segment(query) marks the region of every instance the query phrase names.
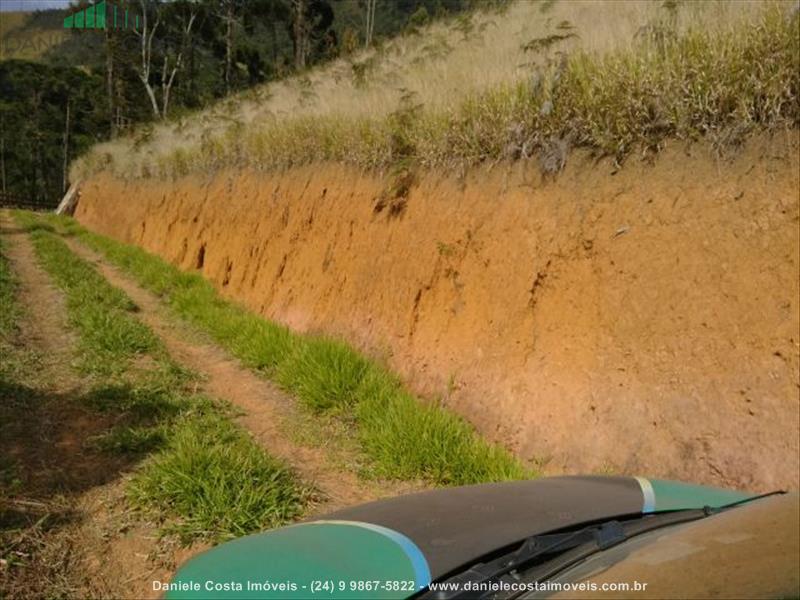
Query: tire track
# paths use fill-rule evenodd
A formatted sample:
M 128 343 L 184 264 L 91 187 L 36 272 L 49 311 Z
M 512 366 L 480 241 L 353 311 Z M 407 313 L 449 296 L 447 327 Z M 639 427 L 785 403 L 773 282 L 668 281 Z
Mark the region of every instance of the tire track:
M 323 497 L 322 502 L 312 509 L 313 513 L 326 512 L 376 499 L 419 489 L 418 484 L 364 480 L 329 457 L 323 448 L 299 445 L 290 434 L 292 418 L 299 410 L 294 400 L 275 385 L 244 367 L 226 351 L 213 343 L 198 342 L 194 333 L 189 327 L 164 314 L 164 307 L 159 298 L 141 287 L 95 252 L 74 239 L 64 238 L 68 245 L 76 254 L 92 263 L 110 283 L 124 291 L 139 308 L 139 318 L 161 338 L 173 359 L 203 376 L 202 389 L 209 395 L 229 402 L 244 413 L 235 419 L 251 433 L 256 442 L 271 454 L 283 460 L 298 472 L 301 477 L 318 488 Z

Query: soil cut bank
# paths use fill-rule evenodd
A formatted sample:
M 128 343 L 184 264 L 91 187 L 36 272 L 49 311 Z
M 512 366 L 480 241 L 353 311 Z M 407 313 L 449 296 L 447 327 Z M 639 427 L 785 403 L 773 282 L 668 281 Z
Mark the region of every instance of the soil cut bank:
M 490 438 L 511 447 L 521 457 L 542 460 L 547 472 L 615 472 L 666 477 L 761 490 L 798 486 L 800 366 L 800 255 L 798 134 L 794 132 L 752 141 L 729 159 L 717 159 L 709 147 L 673 144 L 651 164 L 632 159 L 620 170 L 575 154 L 555 180 L 543 180 L 534 162 L 474 170 L 462 178 L 420 173 L 405 199 L 383 200 L 391 179 L 338 165 L 312 165 L 277 174 L 230 171 L 172 181 L 124 181 L 102 174 L 83 184 L 76 218 L 90 229 L 149 249 L 188 270 L 198 269 L 224 293 L 264 315 L 300 330 L 323 331 L 343 337 L 374 356 L 384 357 L 418 392 L 442 399 Z

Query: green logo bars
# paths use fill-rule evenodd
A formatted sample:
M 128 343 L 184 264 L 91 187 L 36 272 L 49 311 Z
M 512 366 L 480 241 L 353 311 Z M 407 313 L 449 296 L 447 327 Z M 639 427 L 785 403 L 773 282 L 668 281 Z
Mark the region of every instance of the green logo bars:
M 115 5 L 108 4 L 105 0 L 80 11 L 75 12 L 64 19 L 64 29 L 106 29 L 107 27 L 115 29 L 126 29 L 130 27 L 139 28 L 139 14 L 129 15 L 128 9 L 119 8 Z

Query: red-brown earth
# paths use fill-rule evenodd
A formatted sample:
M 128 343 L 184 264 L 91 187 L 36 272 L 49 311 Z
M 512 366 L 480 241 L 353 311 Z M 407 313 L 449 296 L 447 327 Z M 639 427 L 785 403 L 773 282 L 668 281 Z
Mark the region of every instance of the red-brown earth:
M 90 229 L 145 248 L 188 270 L 198 269 L 228 297 L 239 300 L 258 313 L 302 331 L 321 331 L 341 336 L 373 356 L 386 359 L 418 393 L 441 399 L 489 438 L 507 446 L 522 458 L 540 461 L 548 473 L 607 472 L 665 477 L 760 490 L 798 486 L 800 379 L 800 255 L 798 135 L 796 131 L 753 140 L 724 158 L 705 145 L 674 142 L 653 161 L 630 157 L 621 168 L 575 152 L 557 178 L 542 179 L 534 162 L 471 169 L 465 176 L 420 172 L 406 197 L 379 211 L 391 178 L 341 165 L 309 165 L 278 173 L 225 171 L 175 180 L 121 180 L 102 173 L 83 183 L 76 218 Z

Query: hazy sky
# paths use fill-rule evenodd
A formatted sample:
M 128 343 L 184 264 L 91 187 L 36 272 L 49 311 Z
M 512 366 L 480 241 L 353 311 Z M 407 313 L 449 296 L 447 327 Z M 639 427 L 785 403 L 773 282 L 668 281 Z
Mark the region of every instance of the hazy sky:
M 58 8 L 67 8 L 70 4 L 70 0 L 0 0 L 0 11 L 31 11 Z

